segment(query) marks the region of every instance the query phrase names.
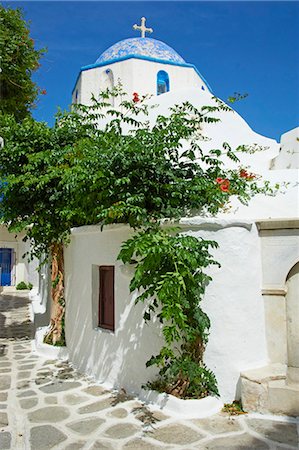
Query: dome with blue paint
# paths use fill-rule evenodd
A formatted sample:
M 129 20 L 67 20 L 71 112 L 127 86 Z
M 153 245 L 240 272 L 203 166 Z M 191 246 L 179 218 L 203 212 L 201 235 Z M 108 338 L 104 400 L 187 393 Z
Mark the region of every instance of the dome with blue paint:
M 100 57 L 96 60 L 96 64 L 111 63 L 109 62 L 135 57 L 141 59 L 150 59 L 157 60 L 174 64 L 185 64 L 184 59 L 172 48 L 163 42 L 155 39 L 144 37 L 139 37 L 137 38 L 131 38 L 120 41 L 110 47 L 100 55 Z

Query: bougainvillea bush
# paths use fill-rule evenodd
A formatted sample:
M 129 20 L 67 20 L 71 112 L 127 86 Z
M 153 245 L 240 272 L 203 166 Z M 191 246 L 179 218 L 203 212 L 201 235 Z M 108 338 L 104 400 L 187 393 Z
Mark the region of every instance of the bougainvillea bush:
M 226 141 L 219 149 L 201 149 L 205 123 L 217 125 L 219 120 L 213 116 L 220 111 L 230 114 L 230 108 L 216 98 L 213 106 L 204 106 L 198 110 L 188 102 L 172 107 L 167 117 L 158 114 L 154 124 L 150 125 L 148 99 L 136 93 L 129 99 L 118 85 L 114 90 L 102 92 L 98 98 L 93 98 L 91 106 L 75 105 L 72 111 L 58 114 L 55 126 L 51 128 L 27 118 L 19 124 L 11 117 L 2 117 L 0 134 L 4 137 L 5 145 L 0 157 L 0 174 L 5 183 L 1 187 L 1 214 L 10 228 L 18 231 L 25 229 L 27 238 L 31 240 L 37 255 L 52 250 L 52 294 L 55 306 L 47 341 L 60 344 L 63 340 L 64 293 L 63 288 L 63 243 L 67 243 L 71 227 L 93 224 L 125 223 L 137 230 L 133 237 L 123 244 L 118 257 L 125 263 L 134 263 L 136 268 L 130 287 L 132 291 L 139 290 L 138 300 L 147 304 L 144 319 L 148 321 L 156 314 L 161 320 L 165 345 L 146 364 L 159 366 L 159 377 L 150 385 L 181 397 L 200 397 L 217 393 L 217 383 L 214 375 L 204 364 L 203 356 L 209 333 L 210 321 L 200 305 L 207 285 L 211 280 L 205 273 L 205 268 L 215 263 L 209 250 L 217 246 L 216 242 L 201 240 L 182 234 L 179 229 L 165 226 L 166 222 L 178 222 L 180 218 L 194 214 L 214 215 L 228 206 L 231 196 L 237 196 L 244 204 L 255 194 L 271 192 L 271 188 L 239 163 L 238 152 L 252 151 L 241 145 L 235 152 Z M 234 168 L 225 168 L 223 157 L 233 160 Z M 118 109 L 111 108 L 111 96 L 117 97 Z

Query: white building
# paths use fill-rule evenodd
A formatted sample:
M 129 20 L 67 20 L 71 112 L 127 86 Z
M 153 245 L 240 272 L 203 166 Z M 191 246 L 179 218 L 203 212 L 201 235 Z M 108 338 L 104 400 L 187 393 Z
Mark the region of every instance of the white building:
M 233 201 L 231 212 L 212 218 L 197 217 L 181 220 L 184 232 L 216 241 L 220 244 L 215 256 L 222 268 L 211 268 L 213 280 L 207 290 L 204 306 L 211 320 L 211 331 L 206 353 L 206 365 L 213 370 L 218 380 L 221 399 L 229 402 L 241 396 L 246 410 L 299 415 L 299 206 L 298 183 L 299 156 L 298 128 L 283 134 L 280 143 L 255 133 L 237 113 L 218 113 L 222 121 L 216 125 L 207 124 L 202 131 L 210 138 L 204 145 L 216 147 L 227 141 L 235 149 L 239 144 L 264 146 L 267 150 L 251 155 L 242 155 L 241 164 L 274 183 L 289 182 L 287 189 L 274 197 L 256 196 L 247 207 Z M 99 226 L 87 226 L 72 230 L 71 244 L 66 248 L 65 266 L 66 272 L 66 336 L 70 360 L 82 371 L 94 376 L 97 380 L 138 393 L 141 386 L 154 375 L 155 369 L 145 369 L 145 362 L 160 349 L 161 337 L 158 324 L 145 325 L 142 316 L 142 305 L 133 305 L 137 293 L 129 294 L 129 284 L 132 271 L 116 260 L 121 244 L 133 232 L 126 226 L 114 225 L 101 230 Z M 119 79 L 130 96 L 135 92 L 154 95 L 150 102 L 159 107 L 150 111 L 152 122 L 158 114 L 169 114 L 169 107 L 187 100 L 197 107 L 214 103 L 209 85 L 194 66 L 185 62 L 172 48 L 158 40 L 142 37 L 122 40 L 103 52 L 95 63 L 82 68 L 73 91 L 73 102 L 90 103 L 91 95 L 114 85 Z M 106 266 L 111 267 L 110 282 L 114 283 L 113 308 L 113 326 L 106 326 L 99 318 L 100 277 L 105 277 Z
M 22 281 L 27 283 L 30 282 L 34 284 L 36 280 L 36 275 L 34 270 L 27 261 L 27 257 L 24 256 L 28 249 L 28 245 L 23 241 L 24 234 L 10 233 L 6 227 L 0 224 L 0 286 L 15 286 Z

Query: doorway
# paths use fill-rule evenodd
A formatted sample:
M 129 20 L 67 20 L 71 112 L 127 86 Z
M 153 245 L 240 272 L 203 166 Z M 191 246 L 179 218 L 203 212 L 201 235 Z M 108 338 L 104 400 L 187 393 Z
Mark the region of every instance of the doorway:
M 0 248 L 0 285 L 3 286 L 11 286 L 12 272 L 12 271 L 13 249 L 9 248 Z

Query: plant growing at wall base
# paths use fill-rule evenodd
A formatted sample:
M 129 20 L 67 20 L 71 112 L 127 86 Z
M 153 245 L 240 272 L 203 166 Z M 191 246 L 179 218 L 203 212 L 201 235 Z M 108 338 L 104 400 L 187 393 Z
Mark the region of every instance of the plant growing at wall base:
M 200 239 L 187 235 L 178 234 L 178 230 L 170 230 L 155 226 L 140 232 L 123 244 L 118 258 L 125 263 L 129 263 L 133 260 L 137 260 L 135 272 L 130 285 L 131 291 L 143 289 L 135 302 L 148 302 L 144 315 L 145 322 L 150 320 L 156 314 L 162 324 L 162 331 L 165 343 L 158 354 L 153 356 L 147 362 L 147 366 L 156 365 L 160 368 L 159 379 L 148 385 L 154 388 L 182 398 L 190 397 L 199 398 L 209 395 L 218 395 L 216 376 L 204 365 L 203 356 L 209 333 L 210 321 L 200 304 L 207 285 L 211 278 L 204 273 L 204 268 L 216 263 L 209 252 L 209 248 L 217 248 L 217 242 Z
M 16 290 L 25 290 L 29 289 L 28 285 L 23 281 L 19 282 L 16 286 Z
M 230 404 L 224 404 L 224 407 L 222 408 L 222 412 L 227 413 L 231 415 L 240 415 L 247 414 L 247 412 L 243 410 L 243 408 L 240 400 L 235 400 Z

